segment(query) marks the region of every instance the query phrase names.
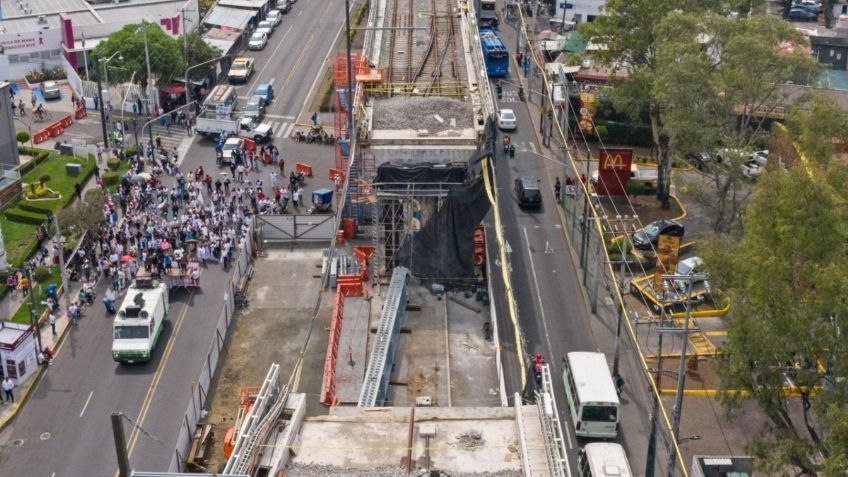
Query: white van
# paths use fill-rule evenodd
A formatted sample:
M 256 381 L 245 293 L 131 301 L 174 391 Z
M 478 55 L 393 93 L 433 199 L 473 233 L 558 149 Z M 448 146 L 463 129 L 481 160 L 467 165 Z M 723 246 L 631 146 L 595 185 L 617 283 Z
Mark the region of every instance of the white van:
M 599 442 L 586 444 L 581 450 L 578 457 L 578 469 L 580 477 L 631 477 L 634 475 L 631 471 L 625 450 L 620 444 L 614 443 Z
M 132 363 L 149 361 L 160 339 L 169 308 L 168 288 L 164 283 L 160 283 L 149 278 L 140 278 L 135 280 L 129 288 L 122 304 L 113 322 L 113 342 L 112 349 L 113 359 L 118 362 Z

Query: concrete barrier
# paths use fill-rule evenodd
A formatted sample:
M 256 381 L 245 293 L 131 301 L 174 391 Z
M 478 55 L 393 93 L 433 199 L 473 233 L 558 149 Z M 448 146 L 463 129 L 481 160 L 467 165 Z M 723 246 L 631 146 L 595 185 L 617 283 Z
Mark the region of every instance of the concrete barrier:
M 39 144 L 45 142 L 51 135 L 49 130 L 46 128 L 35 132 L 32 139 L 34 144 Z

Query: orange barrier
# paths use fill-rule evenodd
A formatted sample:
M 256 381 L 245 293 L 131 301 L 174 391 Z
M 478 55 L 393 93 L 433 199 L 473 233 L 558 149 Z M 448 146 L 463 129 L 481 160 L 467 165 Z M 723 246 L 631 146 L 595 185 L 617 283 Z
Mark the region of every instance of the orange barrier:
M 329 168 L 329 179 L 335 181 L 338 177 L 342 182 L 344 179 L 344 172 L 338 169 L 334 168 Z
M 363 292 L 362 281 L 361 275 L 342 275 L 337 277 L 337 293 L 341 293 L 345 296 L 362 296 Z
M 360 265 L 360 271 L 361 281 L 366 283 L 369 279 L 368 268 L 368 260 L 375 252 L 375 247 L 372 245 L 355 245 L 353 248 L 353 253 Z
M 312 167 L 304 163 L 303 163 L 297 162 L 295 168 L 296 173 L 300 173 L 302 172 L 308 177 L 312 177 L 313 173 L 312 172 Z
M 74 116 L 76 119 L 80 119 L 87 116 L 87 111 L 84 107 L 80 107 L 75 109 Z
M 47 128 L 40 130 L 35 133 L 34 134 L 32 139 L 34 144 L 39 144 L 45 142 L 50 137 L 50 133 Z
M 344 245 L 345 243 L 345 236 L 344 231 L 340 230 L 336 232 L 336 244 L 339 245 Z
M 71 115 L 69 114 L 68 114 L 59 121 L 62 125 L 64 129 L 65 128 L 69 127 L 73 123 L 73 119 Z
M 335 368 L 338 352 L 343 315 L 344 297 L 340 290 L 336 293 L 330 327 L 330 330 L 325 361 L 321 395 L 321 402 L 328 406 L 337 404 Z
M 64 129 L 64 128 L 61 123 L 62 122 L 57 122 L 47 128 L 51 137 L 57 137 L 63 133 Z

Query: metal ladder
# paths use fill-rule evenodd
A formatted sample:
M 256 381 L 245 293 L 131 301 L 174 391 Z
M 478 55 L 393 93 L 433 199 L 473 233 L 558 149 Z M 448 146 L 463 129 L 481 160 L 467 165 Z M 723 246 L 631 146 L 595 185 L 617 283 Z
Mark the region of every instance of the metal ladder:
M 536 400 L 545 442 L 545 452 L 551 476 L 565 476 L 565 469 L 568 464 L 562 436 L 562 430 L 558 415 L 549 365 L 547 363 L 543 365 L 542 378 L 542 393 L 536 392 Z

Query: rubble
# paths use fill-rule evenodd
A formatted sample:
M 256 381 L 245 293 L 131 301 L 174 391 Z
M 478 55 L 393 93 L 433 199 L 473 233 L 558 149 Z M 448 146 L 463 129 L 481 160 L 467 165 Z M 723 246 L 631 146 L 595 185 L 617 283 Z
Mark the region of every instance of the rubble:
M 425 130 L 432 135 L 474 126 L 474 119 L 471 104 L 454 98 L 427 96 L 396 96 L 391 98 L 380 98 L 374 100 L 374 108 L 372 129 L 406 129 Z
M 485 441 L 482 437 L 482 432 L 475 430 L 470 430 L 457 436 L 457 445 L 462 448 L 469 450 L 473 450 L 484 445 Z

